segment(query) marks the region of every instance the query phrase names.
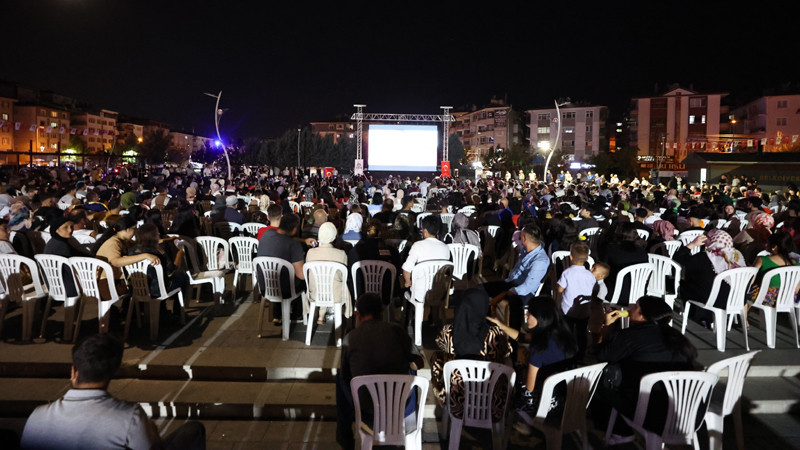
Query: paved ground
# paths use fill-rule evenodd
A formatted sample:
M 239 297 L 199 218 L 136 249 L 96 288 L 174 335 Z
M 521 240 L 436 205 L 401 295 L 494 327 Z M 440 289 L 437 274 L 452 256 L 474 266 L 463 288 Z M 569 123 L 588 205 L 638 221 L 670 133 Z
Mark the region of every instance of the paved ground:
M 256 338 L 259 305 L 243 294 L 234 302 L 228 293 L 228 303 L 215 307 L 209 302 L 192 302 L 188 310 L 190 322 L 185 326 L 166 320 L 162 321 L 158 344 L 148 342 L 146 323 L 142 329 L 133 328 L 121 372 L 109 388 L 116 396 L 141 403 L 165 434 L 188 419 L 200 420 L 206 425 L 209 448 L 253 448 L 322 449 L 335 448 L 335 398 L 333 384 L 340 353 L 334 345 L 331 321 L 318 328 L 311 346 L 304 345 L 305 325 L 293 324 L 290 341 L 280 340 L 280 328 L 265 320 L 263 339 Z M 49 320 L 44 342 L 25 344 L 18 342 L 21 323 L 19 308 L 8 313 L 0 349 L 0 374 L 4 388 L 0 392 L 0 427 L 20 432 L 28 413 L 37 405 L 58 398 L 69 386 L 70 344 L 60 342 L 63 310 L 56 307 Z M 794 347 L 794 337 L 786 322 L 781 329 L 777 349 L 764 351 L 759 355 L 746 385 L 745 441 L 748 449 L 769 449 L 800 448 L 800 431 L 798 411 L 800 384 L 800 351 Z M 728 351 L 724 354 L 714 350 L 714 334 L 690 323 L 688 334 L 700 351 L 700 362 L 705 365 L 728 356 L 744 352 L 742 334 L 736 328 L 729 334 Z M 437 435 L 441 425 L 434 399 L 429 397 L 425 413 L 424 438 L 425 448 L 445 448 Z M 460 448 L 488 448 L 490 435 L 480 430 L 466 430 Z M 545 448 L 541 436 L 526 437 L 513 430 L 510 436 L 510 448 Z M 90 304 L 80 334 L 85 335 L 97 330 L 96 307 Z M 749 339 L 753 349 L 765 348 L 763 331 L 754 326 Z M 430 355 L 433 348 L 434 328 L 424 328 L 424 352 Z M 602 447 L 601 432 L 592 429 L 590 439 L 593 448 Z M 726 434 L 725 448 L 735 448 L 731 432 Z M 568 438 L 563 448 L 578 448 Z M 618 448 L 641 448 L 641 443 Z M 420 373 L 429 378 L 428 370 Z

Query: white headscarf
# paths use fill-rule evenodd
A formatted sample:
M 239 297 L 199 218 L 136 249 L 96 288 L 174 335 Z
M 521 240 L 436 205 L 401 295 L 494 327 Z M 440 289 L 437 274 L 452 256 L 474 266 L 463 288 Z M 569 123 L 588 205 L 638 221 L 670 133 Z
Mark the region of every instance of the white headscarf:
M 345 227 L 344 232 L 345 233 L 352 231 L 360 233 L 362 228 L 363 222 L 363 215 L 356 213 L 351 213 L 347 218 Z

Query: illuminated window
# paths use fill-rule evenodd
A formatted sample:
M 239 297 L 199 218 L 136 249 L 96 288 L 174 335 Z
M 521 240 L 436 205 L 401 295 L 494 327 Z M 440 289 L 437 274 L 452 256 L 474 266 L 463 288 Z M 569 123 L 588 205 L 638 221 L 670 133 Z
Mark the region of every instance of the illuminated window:
M 574 132 L 574 127 L 564 127 L 563 132 L 566 134 L 573 134 Z
M 549 134 L 550 132 L 550 128 L 548 127 L 538 127 L 538 134 Z
M 1 115 L 0 114 L 0 118 L 2 118 L 4 120 L 8 120 L 8 114 L 5 114 L 5 113 Z
M 701 118 L 701 124 L 706 124 L 706 115 L 702 115 Z
M 544 113 L 546 114 L 538 114 L 538 120 L 549 121 L 550 119 L 550 114 L 548 113 Z
M 689 118 L 689 124 L 695 124 L 695 117 L 694 115 L 690 115 Z

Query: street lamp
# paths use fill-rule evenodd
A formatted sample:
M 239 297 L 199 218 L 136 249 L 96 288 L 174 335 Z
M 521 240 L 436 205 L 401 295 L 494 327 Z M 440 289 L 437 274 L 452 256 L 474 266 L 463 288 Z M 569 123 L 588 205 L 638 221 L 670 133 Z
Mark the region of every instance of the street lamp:
M 301 130 L 299 127 L 297 130 L 298 134 L 297 147 L 297 169 L 299 172 L 300 166 L 300 138 Z
M 558 128 L 556 137 L 555 142 L 547 158 L 544 168 L 543 179 L 546 184 L 547 182 L 547 172 L 550 160 L 558 145 L 558 143 L 561 133 L 561 122 L 560 111 L 559 107 L 565 105 L 569 103 L 569 101 L 564 102 L 560 104 L 554 100 L 556 111 L 557 118 L 556 119 Z M 549 147 L 549 141 L 546 142 L 548 149 Z
M 216 102 L 214 114 L 214 120 L 217 137 L 220 142 L 222 141 L 219 131 L 219 119 L 223 112 L 219 107 L 222 91 L 221 91 L 216 95 L 208 93 L 204 93 L 204 94 L 213 98 L 216 98 Z M 229 156 L 226 148 L 223 144 L 223 149 L 227 164 L 228 176 L 228 181 L 232 182 L 231 168 L 230 163 Z

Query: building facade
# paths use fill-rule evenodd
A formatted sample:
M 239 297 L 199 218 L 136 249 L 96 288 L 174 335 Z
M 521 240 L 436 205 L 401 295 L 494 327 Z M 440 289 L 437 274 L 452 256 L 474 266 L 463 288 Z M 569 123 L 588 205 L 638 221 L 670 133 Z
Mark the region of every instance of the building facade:
M 12 98 L 4 97 L 0 96 L 0 155 L 4 153 L 13 151 L 14 145 L 14 126 L 15 128 L 14 110 L 13 106 L 16 100 Z M 0 157 L 0 163 L 8 164 L 5 159 L 5 155 Z
M 310 122 L 312 132 L 322 137 L 332 136 L 334 143 L 338 143 L 342 139 L 356 139 L 355 124 L 351 121 L 334 121 L 332 122 Z M 364 132 L 366 135 L 366 130 Z
M 723 119 L 728 112 L 728 107 L 722 104 L 722 99 L 729 94 L 723 93 L 703 94 L 686 89 L 675 87 L 662 95 L 632 99 L 629 121 L 629 144 L 638 146 L 640 158 L 652 159 L 657 157 L 674 162 L 681 161 L 690 153 L 696 151 L 712 151 L 723 148 L 732 140 L 730 123 Z
M 19 157 L 18 164 L 30 164 L 40 165 L 57 164 L 60 151 L 69 148 L 70 130 L 70 114 L 67 109 L 54 105 L 17 103 L 13 107 L 15 120 L 13 143 L 13 148 Z M 21 123 L 18 130 L 15 123 Z
M 492 106 L 468 112 L 462 111 L 454 111 L 450 113 L 456 119 L 450 126 L 450 133 L 456 135 L 461 140 L 468 161 L 474 161 L 487 154 L 491 148 L 495 150 L 507 148 L 511 145 L 523 143 L 524 135 L 519 113 L 510 106 L 506 106 L 503 101 L 496 99 L 492 101 Z
M 761 97 L 731 112 L 730 119 L 733 133 L 742 146 L 760 146 L 764 152 L 783 151 L 800 146 L 800 95 L 782 95 Z
M 83 129 L 82 133 L 76 135 L 84 144 L 86 154 L 102 154 L 114 147 L 116 141 L 118 112 L 102 109 L 98 111 L 86 111 L 76 112 L 72 114 L 72 127 Z
M 561 118 L 557 117 L 557 112 L 555 108 L 532 109 L 525 112 L 529 115 L 530 142 L 531 148 L 551 148 L 556 145 L 563 150 L 563 155 L 569 160 L 584 162 L 608 146 L 606 123 L 608 116 L 608 108 L 604 106 L 577 106 L 569 104 L 559 108 Z M 561 134 L 558 138 L 559 120 L 561 124 Z

